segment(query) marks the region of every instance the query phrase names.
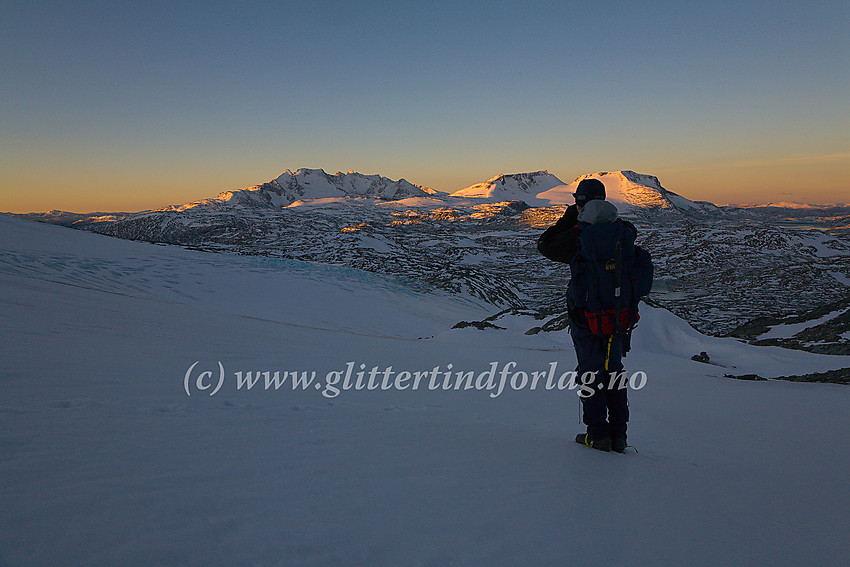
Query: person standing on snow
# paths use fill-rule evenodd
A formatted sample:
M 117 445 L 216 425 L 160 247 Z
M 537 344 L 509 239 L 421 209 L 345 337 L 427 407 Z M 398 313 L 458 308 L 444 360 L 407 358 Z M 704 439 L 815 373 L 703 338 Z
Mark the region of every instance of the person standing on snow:
M 626 388 L 609 380 L 611 373 L 621 373 L 623 369 L 621 358 L 628 349 L 628 335 L 637 318 L 637 298 L 650 292 L 652 272 L 650 254 L 633 244 L 637 231 L 632 223 L 618 218 L 616 207 L 606 201 L 605 185 L 597 179 L 583 179 L 574 193 L 575 204 L 568 207 L 562 217 L 539 237 L 537 244 L 539 252 L 549 259 L 571 265 L 570 285 L 568 294 L 569 326 L 578 362 L 577 372 L 585 387 L 580 391 L 586 432 L 577 436 L 577 442 L 602 451 L 625 452 L 629 414 Z M 603 262 L 603 270 L 616 270 L 618 283 L 624 272 L 622 281 L 641 282 L 624 294 L 626 303 L 612 319 L 605 321 L 607 328 L 602 330 L 598 314 L 588 311 L 587 296 L 596 292 L 587 290 L 601 281 L 595 273 L 590 273 L 595 266 L 585 258 L 601 241 L 616 243 L 617 264 L 612 258 Z M 619 265 L 621 244 L 628 250 L 624 268 Z M 585 381 L 588 372 L 594 378 L 592 382 Z M 616 296 L 620 297 L 619 282 L 617 286 Z M 589 235 L 581 239 L 585 230 Z

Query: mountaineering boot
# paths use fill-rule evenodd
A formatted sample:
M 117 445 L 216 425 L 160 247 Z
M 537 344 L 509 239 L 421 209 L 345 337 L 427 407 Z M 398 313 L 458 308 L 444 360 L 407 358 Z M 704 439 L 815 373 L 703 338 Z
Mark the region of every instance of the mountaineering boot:
M 585 434 L 578 434 L 576 437 L 576 442 L 583 445 L 602 451 L 607 452 L 611 452 L 611 440 L 607 437 L 591 440 L 586 432 Z
M 618 453 L 625 453 L 627 445 L 626 439 L 621 437 L 613 437 L 611 440 L 611 450 Z

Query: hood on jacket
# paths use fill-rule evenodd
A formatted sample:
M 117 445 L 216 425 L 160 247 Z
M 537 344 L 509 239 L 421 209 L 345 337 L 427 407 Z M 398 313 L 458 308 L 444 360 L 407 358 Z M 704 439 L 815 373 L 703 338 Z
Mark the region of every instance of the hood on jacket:
M 592 200 L 583 205 L 577 219 L 579 223 L 596 224 L 604 224 L 613 223 L 618 217 L 618 212 L 616 207 L 610 202 L 601 200 Z

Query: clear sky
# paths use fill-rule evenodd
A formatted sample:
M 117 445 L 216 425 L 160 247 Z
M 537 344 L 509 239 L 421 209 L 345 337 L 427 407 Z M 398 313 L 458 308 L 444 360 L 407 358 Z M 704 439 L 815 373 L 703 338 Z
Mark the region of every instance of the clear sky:
M 657 175 L 665 187 L 692 199 L 726 203 L 781 201 L 850 202 L 850 8 L 848 0 L 808 2 L 501 2 L 497 1 L 277 2 L 65 2 L 4 0 L 0 20 L 0 211 L 132 211 L 213 196 L 222 191 L 268 181 L 287 169 L 306 167 L 380 174 L 449 192 L 499 174 L 547 169 L 566 182 L 586 173 L 624 169 Z

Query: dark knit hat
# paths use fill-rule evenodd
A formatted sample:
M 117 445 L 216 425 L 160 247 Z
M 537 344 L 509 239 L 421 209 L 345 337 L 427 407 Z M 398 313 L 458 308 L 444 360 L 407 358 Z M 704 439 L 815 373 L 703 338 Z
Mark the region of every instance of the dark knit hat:
M 575 193 L 574 194 L 576 204 L 580 206 L 586 202 L 592 200 L 605 200 L 606 196 L 604 184 L 600 181 L 596 179 L 583 179 L 578 185 Z

